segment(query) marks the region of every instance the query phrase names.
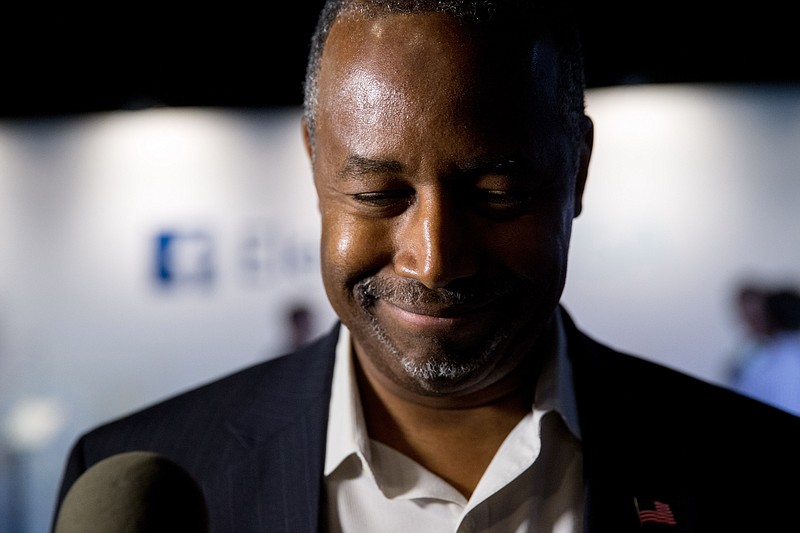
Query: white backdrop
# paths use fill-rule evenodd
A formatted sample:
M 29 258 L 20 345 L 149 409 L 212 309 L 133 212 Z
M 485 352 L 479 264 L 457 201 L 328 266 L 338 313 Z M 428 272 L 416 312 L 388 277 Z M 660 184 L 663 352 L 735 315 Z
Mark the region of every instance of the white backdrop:
M 0 531 L 41 533 L 47 529 L 61 467 L 71 441 L 85 428 L 188 387 L 281 352 L 288 342 L 283 312 L 298 301 L 315 311 L 315 333 L 327 329 L 334 320 L 319 283 L 317 242 L 319 225 L 309 167 L 300 144 L 299 108 L 245 112 L 201 109 L 155 109 L 67 118 L 0 122 L 0 420 L 3 424 L 0 470 Z M 582 215 L 576 221 L 564 302 L 582 328 L 604 341 L 711 381 L 721 382 L 728 356 L 740 337 L 730 306 L 733 288 L 743 277 L 796 282 L 800 273 L 800 178 L 800 87 L 642 86 L 590 90 L 587 110 L 596 122 L 596 143 Z M 159 257 L 173 276 L 168 284 L 154 274 Z M 162 233 L 171 239 L 160 257 L 156 243 Z
M 625 87 L 591 91 L 586 110 L 596 121 L 595 147 L 582 215 L 575 222 L 569 275 L 564 300 L 580 324 L 609 343 L 711 381 L 722 382 L 730 353 L 741 339 L 732 306 L 733 293 L 741 280 L 800 284 L 800 87 L 773 87 L 657 86 Z

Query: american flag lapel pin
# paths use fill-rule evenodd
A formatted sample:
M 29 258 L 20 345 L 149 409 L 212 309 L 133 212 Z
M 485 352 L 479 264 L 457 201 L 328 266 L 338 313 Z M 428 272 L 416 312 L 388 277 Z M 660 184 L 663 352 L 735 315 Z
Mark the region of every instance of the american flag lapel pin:
M 678 525 L 669 504 L 656 500 L 652 501 L 652 506 L 640 507 L 638 499 L 634 496 L 634 502 L 641 526 L 647 523 L 655 523 L 673 526 Z

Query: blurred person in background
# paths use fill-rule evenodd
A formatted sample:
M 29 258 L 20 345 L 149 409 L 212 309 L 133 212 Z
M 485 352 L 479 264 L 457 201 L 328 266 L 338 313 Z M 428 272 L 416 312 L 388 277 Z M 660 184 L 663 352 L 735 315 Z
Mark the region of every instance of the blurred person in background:
M 733 309 L 737 323 L 740 327 L 741 335 L 736 348 L 731 355 L 728 364 L 728 370 L 725 376 L 726 381 L 729 385 L 733 385 L 738 381 L 741 368 L 750 358 L 769 338 L 772 332 L 765 308 L 766 290 L 758 283 L 750 281 L 739 284 L 733 298 Z
M 762 307 L 763 313 L 757 320 L 759 335 L 759 340 L 742 363 L 733 384 L 734 390 L 794 414 L 800 416 L 800 292 L 794 288 L 782 288 L 763 293 Z
M 288 336 L 288 345 L 286 351 L 294 351 L 304 346 L 312 340 L 314 328 L 314 313 L 311 307 L 303 303 L 298 303 L 291 306 L 285 311 L 286 321 L 286 332 Z

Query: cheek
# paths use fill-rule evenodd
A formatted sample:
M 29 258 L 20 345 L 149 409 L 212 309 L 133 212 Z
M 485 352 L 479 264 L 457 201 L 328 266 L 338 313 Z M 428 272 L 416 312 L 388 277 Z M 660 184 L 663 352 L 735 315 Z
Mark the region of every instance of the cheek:
M 547 272 L 560 271 L 565 268 L 569 244 L 571 225 L 563 224 L 560 216 L 547 217 L 531 216 L 519 221 L 491 234 L 489 239 L 483 239 L 493 251 L 492 255 L 497 258 L 502 258 L 502 262 L 519 276 L 530 279 L 540 279 L 547 276 Z
M 373 224 L 339 213 L 323 215 L 323 226 L 321 256 L 323 275 L 328 281 L 340 286 L 350 286 L 363 277 L 381 268 L 386 259 L 390 254 L 386 253 L 387 231 L 379 224 Z

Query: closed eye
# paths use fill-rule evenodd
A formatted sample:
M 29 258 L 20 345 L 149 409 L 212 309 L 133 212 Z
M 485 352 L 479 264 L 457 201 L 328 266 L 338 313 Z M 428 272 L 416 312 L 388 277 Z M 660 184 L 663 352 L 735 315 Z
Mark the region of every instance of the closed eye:
M 406 190 L 399 189 L 393 190 L 363 192 L 350 194 L 353 201 L 361 208 L 377 216 L 394 216 L 402 212 L 411 204 L 413 197 L 413 192 Z
M 512 191 L 493 189 L 476 189 L 472 195 L 471 202 L 474 209 L 486 215 L 501 217 L 513 217 L 527 212 L 531 209 L 534 202 L 534 194 L 527 191 Z

